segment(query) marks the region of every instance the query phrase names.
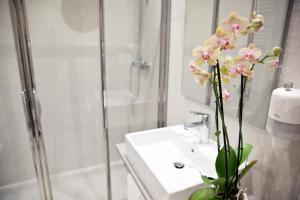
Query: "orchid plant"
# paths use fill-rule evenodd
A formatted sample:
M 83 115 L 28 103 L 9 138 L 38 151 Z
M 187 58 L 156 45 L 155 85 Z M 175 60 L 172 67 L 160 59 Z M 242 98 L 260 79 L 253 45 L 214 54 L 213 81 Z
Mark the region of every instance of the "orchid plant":
M 218 154 L 215 163 L 215 167 L 218 177 L 210 177 L 202 175 L 203 181 L 207 186 L 195 192 L 190 196 L 190 200 L 197 200 L 238 199 L 236 200 L 246 199 L 246 190 L 241 186 L 240 181 L 249 170 L 256 164 L 256 160 L 248 162 L 248 157 L 252 150 L 253 146 L 249 144 L 244 144 L 243 138 L 242 127 L 243 117 L 244 93 L 247 82 L 253 77 L 256 64 L 268 64 L 271 68 L 275 68 L 279 67 L 279 58 L 281 51 L 281 47 L 275 47 L 269 52 L 264 55 L 261 49 L 250 43 L 248 47 L 242 48 L 238 51 L 238 55 L 232 56 L 227 53 L 235 48 L 236 41 L 240 38 L 257 32 L 263 30 L 264 22 L 263 16 L 254 12 L 249 20 L 234 13 L 230 13 L 229 17 L 223 20 L 211 37 L 204 41 L 203 45 L 195 48 L 192 53 L 194 58 L 189 65 L 196 81 L 203 84 L 209 81 L 212 85 L 215 98 L 215 116 L 216 130 L 215 134 L 217 141 Z M 232 147 L 230 142 L 225 121 L 224 110 L 224 103 L 230 99 L 230 95 L 225 88 L 226 83 L 230 82 L 232 78 L 239 78 L 240 82 L 238 112 L 239 127 L 237 148 Z M 206 70 L 207 66 L 209 70 Z

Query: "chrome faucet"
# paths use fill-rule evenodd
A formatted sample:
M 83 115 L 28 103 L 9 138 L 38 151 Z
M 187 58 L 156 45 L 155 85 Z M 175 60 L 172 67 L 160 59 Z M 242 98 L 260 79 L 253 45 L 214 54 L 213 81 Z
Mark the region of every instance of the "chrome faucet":
M 188 129 L 194 127 L 205 125 L 207 125 L 207 127 L 211 127 L 208 125 L 210 125 L 209 123 L 210 119 L 210 115 L 207 113 L 200 112 L 196 111 L 190 111 L 190 113 L 197 116 L 201 116 L 201 120 L 200 121 L 192 122 L 184 123 L 184 129 Z
M 135 61 L 131 63 L 129 77 L 129 86 L 130 92 L 133 97 L 138 97 L 140 92 L 140 87 L 141 71 L 149 71 L 150 69 L 150 64 L 146 62 L 141 60 L 141 58 L 139 58 L 138 61 Z M 136 79 L 134 82 L 134 74 L 136 75 L 135 79 Z M 134 73 L 134 69 L 136 69 L 135 72 L 137 73 Z

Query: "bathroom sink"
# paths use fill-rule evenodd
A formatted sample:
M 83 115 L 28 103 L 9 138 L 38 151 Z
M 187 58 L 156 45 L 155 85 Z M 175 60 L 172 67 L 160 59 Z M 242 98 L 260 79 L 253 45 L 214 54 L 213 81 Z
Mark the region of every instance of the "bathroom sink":
M 132 166 L 151 196 L 155 200 L 177 200 L 188 199 L 192 192 L 201 187 L 203 187 L 203 182 L 201 178 L 201 174 L 213 177 L 216 177 L 214 163 L 217 153 L 216 143 L 212 141 L 207 144 L 196 144 L 190 140 L 190 133 L 181 126 L 174 126 L 165 128 L 151 130 L 127 134 L 126 139 L 127 157 Z

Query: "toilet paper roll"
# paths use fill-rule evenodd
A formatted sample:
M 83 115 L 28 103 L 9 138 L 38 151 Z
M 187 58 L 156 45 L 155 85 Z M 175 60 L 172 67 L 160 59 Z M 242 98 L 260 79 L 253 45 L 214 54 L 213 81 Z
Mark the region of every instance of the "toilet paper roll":
M 278 88 L 273 91 L 271 99 L 266 127 L 267 131 L 275 137 L 292 141 L 295 140 L 300 140 L 300 89 L 295 89 L 293 88 L 288 90 L 285 88 Z
M 300 124 L 300 89 L 297 89 L 293 88 L 289 90 L 287 90 L 284 88 L 278 88 L 273 91 L 270 104 L 268 117 L 272 119 L 283 123 L 294 124 Z

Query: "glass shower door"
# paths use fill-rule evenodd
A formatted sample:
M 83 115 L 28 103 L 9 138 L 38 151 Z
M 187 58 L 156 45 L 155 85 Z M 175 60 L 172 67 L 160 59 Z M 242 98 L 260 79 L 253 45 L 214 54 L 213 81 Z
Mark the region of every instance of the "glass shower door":
M 41 119 L 47 156 L 53 195 L 53 200 L 96 200 L 107 200 L 106 191 L 105 148 L 102 130 L 103 130 L 100 66 L 99 27 L 99 0 L 25 0 L 31 45 L 32 57 L 38 94 L 42 110 Z
M 126 183 L 127 173 L 117 150 L 116 144 L 125 143 L 125 136 L 127 133 L 156 128 L 158 127 L 158 107 L 159 85 L 160 59 L 160 52 L 162 48 L 160 38 L 161 34 L 162 6 L 162 1 L 136 0 L 104 0 L 104 20 L 105 40 L 106 98 L 109 145 L 112 195 L 112 199 L 117 200 L 126 199 Z
M 18 200 L 22 199 L 27 200 L 36 200 L 40 199 L 34 164 L 33 159 L 33 155 L 31 149 L 33 147 L 31 130 L 28 129 L 27 125 L 27 121 L 24 114 L 23 104 L 21 94 L 23 87 L 20 80 L 18 62 L 14 40 L 14 38 L 9 10 L 9 0 L 2 0 L 0 3 L 0 69 L 0 200 Z
M 44 138 L 48 164 L 42 169 L 49 168 L 52 190 L 48 186 L 50 195 L 47 199 L 61 200 L 77 200 L 111 199 L 107 194 L 107 184 L 112 187 L 113 199 L 126 199 L 126 171 L 116 150 L 116 144 L 124 142 L 124 137 L 126 133 L 158 127 L 158 112 L 161 56 L 161 23 L 162 1 L 133 0 L 120 1 L 116 0 L 42 0 L 10 0 L 22 4 L 23 15 L 19 19 L 21 29 L 25 27 L 28 32 L 15 36 L 18 38 L 28 34 L 29 38 L 23 41 L 23 48 L 31 54 L 30 59 L 30 81 L 34 82 L 29 93 L 35 96 L 28 101 L 33 104 L 32 114 L 38 130 L 39 138 Z M 105 61 L 101 63 L 104 53 L 101 53 L 99 30 L 105 31 Z M 109 147 L 110 163 L 105 161 L 106 143 L 109 139 Z M 108 138 L 103 132 L 103 121 L 107 121 Z M 98 17 L 105 14 L 105 27 L 98 27 L 102 22 Z M 109 164 L 111 173 L 106 173 L 105 166 Z M 7 53 L 5 40 L 2 53 Z M 105 12 L 101 13 L 101 5 L 103 1 Z M 102 82 L 106 85 L 106 91 L 102 91 Z M 22 25 L 27 19 L 29 27 Z M 1 75 L 7 74 L 3 67 Z M 104 113 L 102 105 L 106 105 Z M 20 63 L 28 62 L 21 59 Z M 108 73 L 102 73 L 105 68 Z

